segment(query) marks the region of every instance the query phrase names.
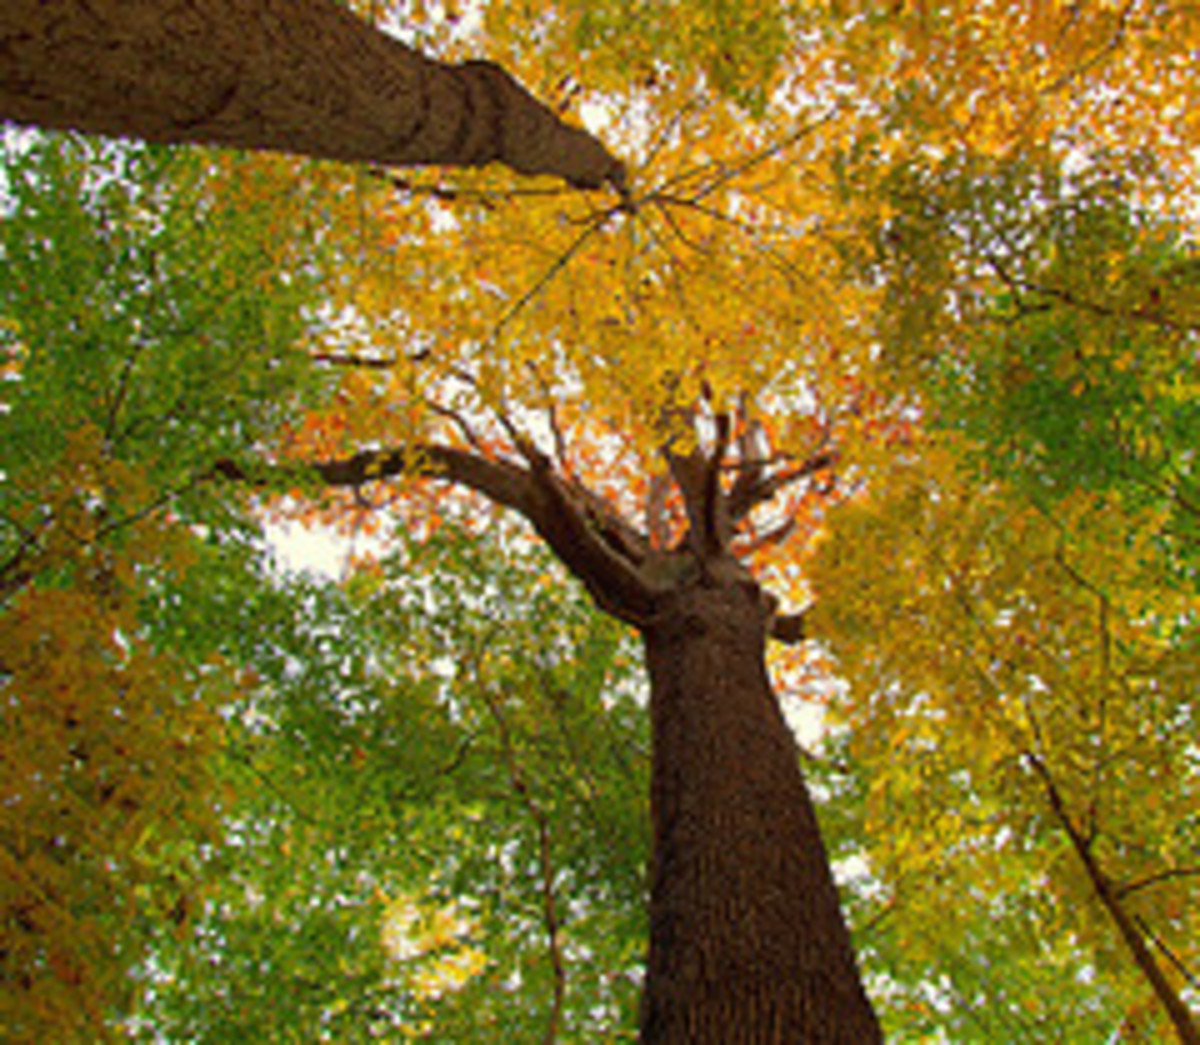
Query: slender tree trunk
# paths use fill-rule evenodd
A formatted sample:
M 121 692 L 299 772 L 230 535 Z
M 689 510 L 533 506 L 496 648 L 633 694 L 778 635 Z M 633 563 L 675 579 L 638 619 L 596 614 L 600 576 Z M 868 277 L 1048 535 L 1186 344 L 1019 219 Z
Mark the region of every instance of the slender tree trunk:
M 157 142 L 198 142 L 384 165 L 479 165 L 498 160 L 523 173 L 557 175 L 582 188 L 623 184 L 620 166 L 590 134 L 565 124 L 496 65 L 482 61 L 453 66 L 432 61 L 357 18 L 335 0 L 1 0 L 0 5 L 0 119 Z
M 1043 782 L 1051 809 L 1083 865 L 1094 894 L 1110 917 L 1139 971 L 1147 981 L 1160 1005 L 1170 1022 L 1181 1045 L 1200 1045 L 1200 1028 L 1184 1000 L 1174 988 L 1151 951 L 1138 927 L 1120 899 L 1110 879 L 1098 862 L 1090 844 L 1077 827 L 1068 810 L 1052 774 L 1043 759 L 1031 755 L 1028 760 Z
M 883 1039 L 862 987 L 813 808 L 799 766 L 798 751 L 772 692 L 764 664 L 769 611 L 758 587 L 746 572 L 721 581 L 711 577 L 682 585 L 666 598 L 644 636 L 651 682 L 654 856 L 650 910 L 651 939 L 641 1038 L 644 1045 L 756 1045 L 812 1043 L 866 1045 Z

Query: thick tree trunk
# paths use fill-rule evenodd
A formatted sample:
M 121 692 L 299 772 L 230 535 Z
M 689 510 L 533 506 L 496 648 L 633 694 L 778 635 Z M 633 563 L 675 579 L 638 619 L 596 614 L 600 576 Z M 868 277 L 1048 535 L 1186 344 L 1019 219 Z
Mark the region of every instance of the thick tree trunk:
M 621 167 L 590 134 L 564 124 L 496 65 L 479 61 L 451 67 L 428 59 L 357 18 L 333 0 L 1 0 L 0 5 L 0 119 L 157 142 L 198 142 L 384 165 L 479 165 L 498 160 L 522 173 L 555 174 L 582 188 L 622 184 Z
M 876 1018 L 864 994 L 812 805 L 800 771 L 797 748 L 781 714 L 764 666 L 769 611 L 759 587 L 742 571 L 722 579 L 693 580 L 666 597 L 644 635 L 651 682 L 654 851 L 651 904 L 651 940 L 641 1039 L 644 1045 L 754 1045 L 816 1043 L 868 1044 L 882 1040 Z

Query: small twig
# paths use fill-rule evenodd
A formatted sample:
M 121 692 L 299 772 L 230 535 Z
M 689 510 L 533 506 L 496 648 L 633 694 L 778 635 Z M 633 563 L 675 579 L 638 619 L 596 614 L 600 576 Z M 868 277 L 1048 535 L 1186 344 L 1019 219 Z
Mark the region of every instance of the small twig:
M 1147 876 L 1139 880 L 1125 884 L 1115 889 L 1118 897 L 1122 899 L 1134 893 L 1153 886 L 1165 881 L 1183 877 L 1195 877 L 1200 876 L 1200 868 L 1175 868 Z
M 834 119 L 840 109 L 840 105 L 834 105 L 828 111 L 789 135 L 753 154 L 740 163 L 724 169 L 719 176 L 698 191 L 692 198 L 696 202 L 713 193 L 722 186 L 742 174 L 779 155 L 806 138 Z
M 332 366 L 349 368 L 386 370 L 391 369 L 398 365 L 398 360 L 394 358 L 386 359 L 365 357 L 349 353 L 322 352 L 311 354 L 310 358 L 313 362 L 326 364 Z M 419 353 L 409 361 L 417 362 L 426 356 Z
M 568 452 L 567 443 L 559 421 L 556 402 L 548 383 L 535 361 L 530 360 L 527 365 L 545 400 L 545 410 L 555 448 L 555 453 L 560 465 L 566 467 Z
M 110 403 L 104 427 L 104 439 L 106 445 L 111 445 L 115 437 L 118 417 L 128 396 L 132 376 L 138 360 L 146 345 L 146 341 L 138 339 L 126 355 L 118 381 L 116 390 Z
M 459 431 L 465 442 L 482 455 L 486 455 L 486 451 L 477 434 L 471 426 L 459 412 L 449 407 L 431 400 L 426 400 L 426 405 L 433 413 L 446 419 Z
M 659 206 L 659 212 L 664 219 L 670 231 L 688 248 L 702 254 L 712 256 L 713 248 L 693 240 L 684 232 L 667 206 Z
M 498 342 L 505 329 L 526 306 L 533 300 L 563 271 L 592 235 L 601 229 L 612 212 L 607 210 L 599 216 L 592 219 L 590 223 L 555 261 L 504 313 L 497 322 L 483 344 L 484 349 Z

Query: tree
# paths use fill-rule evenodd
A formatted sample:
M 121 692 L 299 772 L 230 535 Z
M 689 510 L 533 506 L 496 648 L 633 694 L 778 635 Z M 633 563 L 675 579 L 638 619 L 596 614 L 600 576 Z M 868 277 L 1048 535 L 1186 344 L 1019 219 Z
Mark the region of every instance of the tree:
M 358 488 L 415 471 L 460 484 L 523 516 L 605 611 L 637 628 L 643 639 L 651 689 L 653 865 L 650 899 L 650 954 L 642 1021 L 643 1041 L 728 1041 L 732 1033 L 754 1042 L 770 1027 L 789 1038 L 818 1042 L 878 1040 L 880 1031 L 863 992 L 813 808 L 801 775 L 798 752 L 768 681 L 764 656 L 769 636 L 793 642 L 803 636 L 800 619 L 778 615 L 776 604 L 730 550 L 734 526 L 785 483 L 803 480 L 827 464 L 816 456 L 785 476 L 766 474 L 748 436 L 731 459 L 740 479 L 725 490 L 719 475 L 727 465 L 729 416 L 719 415 L 715 446 L 666 454 L 687 520 L 675 546 L 658 547 L 578 482 L 558 475 L 550 458 L 518 436 L 524 464 L 438 444 L 387 452 L 370 451 L 313 466 L 325 483 Z M 218 466 L 229 479 L 250 478 L 234 461 Z M 651 521 L 654 532 L 670 524 L 665 514 Z
M 205 0 L 204 4 L 149 0 L 55 5 L 23 0 L 8 4 L 0 15 L 0 118 L 161 143 L 200 142 L 250 149 L 268 149 L 351 162 L 390 165 L 477 165 L 498 161 L 526 174 L 554 174 L 577 186 L 593 188 L 621 181 L 620 165 L 586 132 L 563 123 L 498 66 L 482 61 L 453 65 L 433 61 L 359 19 L 334 0 Z
M 832 617 L 824 628 L 851 683 L 870 696 L 845 709 L 851 756 L 867 765 L 864 837 L 882 883 L 874 905 L 904 962 L 921 969 L 926 983 L 940 949 L 952 948 L 974 913 L 949 902 L 965 894 L 1015 925 L 1034 916 L 1033 940 L 1043 955 L 1041 991 L 1052 975 L 1102 970 L 1100 990 L 1059 1032 L 1077 1037 L 1127 1022 L 1161 1028 L 1173 1025 L 1182 1042 L 1195 1032 L 1184 1000 L 1188 969 L 1194 964 L 1195 781 L 1188 768 L 1190 739 L 1185 710 L 1195 672 L 1195 642 L 1186 625 L 1168 623 L 1188 597 L 1157 574 L 1151 524 L 1114 500 L 1075 493 L 1050 514 L 1007 490 L 965 483 L 949 447 L 886 498 L 839 518 L 815 575 Z M 1022 990 L 1002 976 L 1004 999 L 990 1011 L 978 999 L 989 992 L 955 961 L 952 977 L 963 993 L 955 1005 L 979 1020 L 1006 1012 L 1013 1021 L 1062 1019 L 1035 1002 L 1018 1007 Z M 885 582 L 874 579 L 870 601 L 852 597 L 883 545 L 900 568 Z M 989 1040 L 965 1026 L 955 1040 Z M 941 912 L 936 933 L 927 932 L 932 909 Z M 1012 954 L 1014 978 L 1027 952 Z M 918 977 L 902 974 L 919 996 Z
M 983 353 L 1003 293 L 1092 315 L 1115 311 L 1105 273 L 1132 252 L 1112 245 L 1083 287 L 1041 279 L 1042 252 L 1069 251 L 1068 274 L 1096 243 L 1042 235 L 1049 175 L 1062 175 L 1067 195 L 1100 183 L 1145 215 L 1191 199 L 1185 124 L 1187 15 L 1159 20 L 1134 9 L 948 6 L 874 13 L 863 4 L 797 11 L 765 3 L 765 16 L 713 33 L 723 4 L 696 4 L 694 23 L 665 6 L 665 21 L 632 4 L 645 24 L 624 36 L 574 3 L 520 13 L 546 16 L 521 50 L 501 13 L 493 27 L 500 56 L 535 83 L 550 56 L 580 55 L 579 72 L 605 84 L 611 138 L 637 168 L 627 192 L 606 200 L 489 173 L 433 179 L 395 176 L 376 189 L 360 241 L 374 263 L 340 280 L 354 306 L 317 321 L 305 348 L 338 389 L 324 406 L 297 417 L 283 437 L 220 455 L 197 478 L 266 494 L 292 482 L 313 516 L 359 520 L 388 507 L 418 530 L 453 511 L 486 526 L 487 509 L 457 501 L 448 484 L 520 515 L 605 611 L 641 634 L 651 688 L 653 863 L 643 1041 L 873 1041 L 881 1035 L 860 982 L 795 746 L 767 676 L 767 639 L 795 642 L 806 634 L 808 547 L 836 505 L 851 498 L 885 500 L 905 469 L 938 468 L 947 491 L 956 477 L 921 433 L 933 416 L 926 376 L 936 360 Z M 955 668 L 947 687 L 975 697 L 973 662 L 946 643 L 912 647 Z M 937 747 L 949 758 L 968 749 L 978 717 L 963 716 Z M 825 583 L 823 599 L 868 602 L 872 594 Z M 668 74 L 644 41 L 660 41 L 683 61 Z M 1015 679 L 1000 673 L 1001 707 L 1019 698 Z M 955 574 L 938 564 L 933 589 L 957 591 Z M 1030 62 L 1012 61 L 1013 40 L 1029 45 Z M 1088 147 L 1106 125 L 1114 147 Z M 1129 729 L 1149 744 L 1147 722 L 1134 719 Z M 1195 622 L 1188 602 L 1177 615 L 1181 629 Z M 322 483 L 343 497 L 316 498 Z
M 849 751 L 871 767 L 867 822 L 888 822 L 892 832 L 864 830 L 886 885 L 888 931 L 907 942 L 905 962 L 946 945 L 953 918 L 944 917 L 936 939 L 921 926 L 965 888 L 1015 914 L 1016 875 L 1029 876 L 1040 918 L 1072 941 L 1078 976 L 1101 966 L 1107 1000 L 1075 1014 L 1056 1036 L 1083 1037 L 1098 1013 L 1132 1037 L 1174 1031 L 1180 1041 L 1196 1041 L 1197 1028 L 1185 1000 L 1194 951 L 1195 795 L 1188 710 L 1195 676 L 1195 468 L 1189 448 L 1198 419 L 1194 399 L 1179 395 L 1196 335 L 1196 285 L 1178 229 L 1160 214 L 1133 211 L 1104 184 L 1063 186 L 1050 176 L 1041 187 L 1043 241 L 1033 240 L 1011 266 L 1004 262 L 990 322 L 965 350 L 951 348 L 925 365 L 928 444 L 921 454 L 895 460 L 878 494 L 839 514 L 813 572 L 831 614 L 824 630 L 863 697 L 848 708 Z M 1014 1020 L 1053 1019 L 1031 1000 L 1003 1005 Z M 933 186 L 909 207 L 928 215 L 945 204 Z M 903 568 L 879 579 L 876 567 L 882 548 Z M 1070 960 L 1046 947 L 1048 964 L 1070 969 Z M 1019 173 L 988 171 L 993 181 Z M 976 1039 L 965 1025 L 955 1038 Z

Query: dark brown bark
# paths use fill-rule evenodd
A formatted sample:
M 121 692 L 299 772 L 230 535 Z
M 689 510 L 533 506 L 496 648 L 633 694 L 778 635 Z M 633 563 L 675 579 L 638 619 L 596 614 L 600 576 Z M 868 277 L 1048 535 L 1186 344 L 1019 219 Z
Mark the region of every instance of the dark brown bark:
M 1083 865 L 1094 894 L 1112 921 L 1120 937 L 1130 953 L 1137 968 L 1149 984 L 1159 1004 L 1168 1018 L 1181 1045 L 1200 1045 L 1200 1028 L 1185 1002 L 1171 985 L 1131 915 L 1126 909 L 1108 876 L 1100 865 L 1088 841 L 1076 825 L 1068 811 L 1053 777 L 1043 760 L 1031 755 L 1028 761 L 1042 780 L 1052 812 Z
M 770 607 L 752 578 L 730 560 L 686 578 L 660 603 L 655 622 L 643 631 L 651 682 L 654 855 L 650 903 L 651 937 L 641 1039 L 644 1045 L 784 1045 L 834 1043 L 865 1045 L 882 1040 L 877 1021 L 864 993 L 810 797 L 801 774 L 798 751 L 772 691 L 764 664 Z
M 0 119 L 166 143 L 190 142 L 279 151 L 345 161 L 389 165 L 480 165 L 499 160 L 520 173 L 557 175 L 580 187 L 623 186 L 622 166 L 584 130 L 566 125 L 499 67 L 483 61 L 454 66 L 432 61 L 365 23 L 333 0 L 4 0 L 0 5 Z

